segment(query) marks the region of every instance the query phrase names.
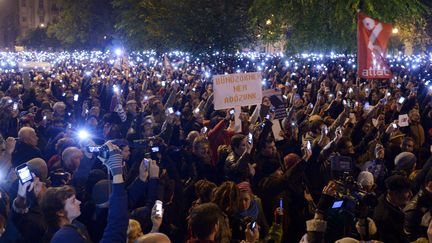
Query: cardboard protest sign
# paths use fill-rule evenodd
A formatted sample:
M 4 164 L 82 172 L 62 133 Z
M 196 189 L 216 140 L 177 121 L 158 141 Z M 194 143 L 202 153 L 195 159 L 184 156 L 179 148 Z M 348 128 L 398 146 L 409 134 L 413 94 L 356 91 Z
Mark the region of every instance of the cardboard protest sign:
M 262 101 L 262 84 L 261 82 L 262 76 L 260 72 L 255 72 L 253 73 L 243 73 L 224 75 L 217 75 L 213 76 L 214 98 L 214 102 L 215 110 L 227 109 L 235 107 L 253 105 L 260 104 Z

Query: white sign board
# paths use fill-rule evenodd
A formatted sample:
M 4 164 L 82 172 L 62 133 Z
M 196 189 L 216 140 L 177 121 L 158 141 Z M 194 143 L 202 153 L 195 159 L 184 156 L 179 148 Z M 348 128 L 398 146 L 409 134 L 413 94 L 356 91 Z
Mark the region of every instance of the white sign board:
M 217 75 L 213 76 L 214 98 L 214 102 L 215 110 L 227 109 L 235 107 L 252 105 L 261 104 L 262 100 L 262 76 L 260 72 L 255 72 L 253 73 L 243 73 L 224 75 Z
M 399 127 L 405 127 L 409 126 L 409 118 L 407 114 L 401 114 L 403 115 L 399 115 L 398 122 Z

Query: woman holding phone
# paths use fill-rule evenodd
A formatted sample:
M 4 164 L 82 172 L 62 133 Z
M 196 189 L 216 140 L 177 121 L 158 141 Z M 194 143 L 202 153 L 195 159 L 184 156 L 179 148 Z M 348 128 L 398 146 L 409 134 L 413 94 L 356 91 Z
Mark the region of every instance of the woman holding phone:
M 240 193 L 239 198 L 238 212 L 234 215 L 233 230 L 233 234 L 232 239 L 235 240 L 245 239 L 245 230 L 247 225 L 250 224 L 252 228 L 253 226 L 258 227 L 261 236 L 266 236 L 269 228 L 262 208 L 261 199 L 257 196 L 253 194 L 250 183 L 248 182 L 242 182 L 237 185 Z

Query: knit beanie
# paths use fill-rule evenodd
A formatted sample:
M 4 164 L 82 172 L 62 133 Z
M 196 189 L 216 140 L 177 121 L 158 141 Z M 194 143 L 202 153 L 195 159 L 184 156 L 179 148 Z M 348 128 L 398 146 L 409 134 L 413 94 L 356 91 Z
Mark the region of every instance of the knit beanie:
M 249 182 L 245 181 L 243 182 L 242 182 L 238 184 L 237 185 L 238 188 L 240 192 L 247 192 L 251 194 L 253 193 Z

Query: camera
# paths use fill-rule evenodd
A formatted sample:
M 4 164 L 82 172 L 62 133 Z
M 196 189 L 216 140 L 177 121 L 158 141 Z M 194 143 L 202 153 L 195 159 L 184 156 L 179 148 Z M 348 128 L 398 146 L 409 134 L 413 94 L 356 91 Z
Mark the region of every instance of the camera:
M 332 155 L 331 157 L 330 155 L 331 168 L 331 172 L 332 178 L 333 178 L 337 180 L 342 180 L 351 175 L 353 171 L 354 167 L 353 164 L 351 157 L 338 155 Z
M 378 199 L 374 193 L 369 193 L 361 189 L 361 188 L 353 178 L 352 176 L 346 176 L 345 178 L 333 181 L 336 183 L 336 195 L 337 200 L 333 204 L 332 209 L 340 209 L 345 211 L 349 213 L 358 218 L 366 218 L 372 209 L 376 207 L 378 203 Z
M 51 186 L 54 187 L 59 187 L 67 184 L 70 179 L 70 174 L 66 172 L 59 170 L 61 171 L 54 171 L 50 173 L 50 178 Z
M 86 147 L 88 152 L 93 153 L 98 155 L 96 156 L 99 156 L 104 159 L 108 159 L 109 157 L 109 149 L 107 145 L 103 145 L 101 146 L 88 146 Z

